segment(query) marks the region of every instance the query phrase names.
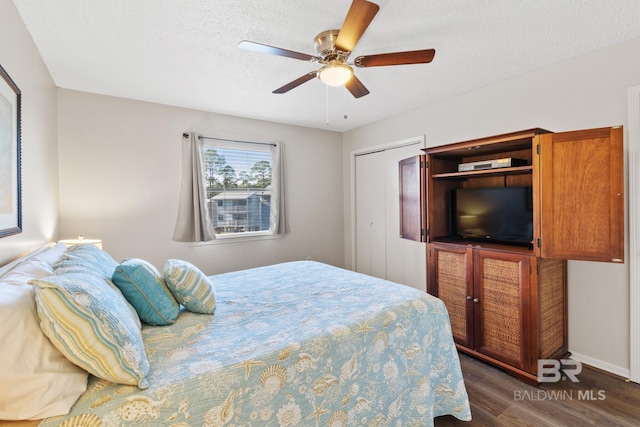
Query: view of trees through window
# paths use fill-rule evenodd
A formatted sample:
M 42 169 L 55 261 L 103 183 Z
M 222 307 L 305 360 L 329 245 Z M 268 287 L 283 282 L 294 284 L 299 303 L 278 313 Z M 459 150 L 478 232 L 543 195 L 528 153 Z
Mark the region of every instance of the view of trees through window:
M 242 233 L 269 230 L 272 170 L 270 152 L 232 149 L 207 146 L 204 151 L 204 163 L 205 177 L 211 217 L 216 234 Z

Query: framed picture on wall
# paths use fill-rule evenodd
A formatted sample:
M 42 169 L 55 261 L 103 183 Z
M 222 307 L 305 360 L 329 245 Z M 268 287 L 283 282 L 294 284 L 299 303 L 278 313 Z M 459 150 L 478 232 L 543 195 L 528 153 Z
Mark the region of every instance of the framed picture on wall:
M 0 237 L 5 237 L 22 232 L 21 180 L 21 92 L 2 66 L 0 66 Z

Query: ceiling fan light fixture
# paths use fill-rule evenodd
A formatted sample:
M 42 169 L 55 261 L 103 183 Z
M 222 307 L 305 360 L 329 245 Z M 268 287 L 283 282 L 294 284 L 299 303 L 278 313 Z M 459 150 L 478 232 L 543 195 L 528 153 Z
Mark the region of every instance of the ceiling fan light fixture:
M 343 86 L 353 75 L 353 69 L 348 64 L 331 62 L 330 63 L 321 68 L 318 72 L 318 76 L 321 81 L 327 85 L 332 87 Z

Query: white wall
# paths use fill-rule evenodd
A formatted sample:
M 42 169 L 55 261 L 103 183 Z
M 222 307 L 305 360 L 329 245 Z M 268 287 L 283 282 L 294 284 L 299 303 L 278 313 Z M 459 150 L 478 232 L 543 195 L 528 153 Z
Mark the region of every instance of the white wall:
M 14 81 L 22 93 L 22 181 L 23 233 L 0 239 L 0 265 L 42 246 L 49 241 L 57 239 L 58 229 L 58 176 L 57 153 L 56 88 L 13 3 L 9 1 L 0 1 L 0 63 Z
M 313 259 L 339 266 L 343 266 L 342 177 L 342 139 L 339 133 L 304 128 L 61 89 L 58 94 L 60 178 L 60 228 L 62 238 L 73 238 L 81 233 L 86 237 L 103 239 L 103 248 L 119 260 L 128 257 L 143 257 L 160 269 L 165 258 L 180 258 L 197 264 L 207 275 L 289 260 Z M 285 145 L 287 195 L 291 232 L 283 238 L 239 243 L 219 243 L 195 245 L 172 242 L 180 184 L 181 150 L 182 132 L 191 130 L 209 136 L 252 141 L 282 141 Z
M 348 178 L 349 152 L 355 149 L 401 139 L 425 133 L 427 146 L 433 146 L 535 127 L 541 127 L 555 132 L 627 124 L 627 88 L 640 84 L 640 38 L 541 69 L 537 71 L 357 129 L 344 134 L 343 167 Z M 625 265 L 569 261 L 569 349 L 577 355 L 604 368 L 624 375 L 629 370 L 629 282 L 628 261 Z M 345 201 L 345 265 L 350 268 L 351 240 L 350 186 L 347 179 L 343 185 Z

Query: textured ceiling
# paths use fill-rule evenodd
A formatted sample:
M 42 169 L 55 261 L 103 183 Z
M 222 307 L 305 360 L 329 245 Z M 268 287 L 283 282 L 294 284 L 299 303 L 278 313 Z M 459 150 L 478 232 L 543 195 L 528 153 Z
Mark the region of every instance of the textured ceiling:
M 351 0 L 90 0 L 13 0 L 58 87 L 316 128 L 345 131 L 543 67 L 556 62 L 632 38 L 640 37 L 640 2 L 636 0 L 540 0 L 530 1 L 496 0 L 378 0 L 381 9 L 350 56 L 430 48 L 436 48 L 435 60 L 429 64 L 354 69 L 357 75 L 370 91 L 369 95 L 355 100 L 344 88 L 328 88 L 316 78 L 283 95 L 271 94 L 273 90 L 317 68 L 318 64 L 239 49 L 237 44 L 244 39 L 314 55 L 313 39 L 319 33 L 328 29 L 340 29 Z

